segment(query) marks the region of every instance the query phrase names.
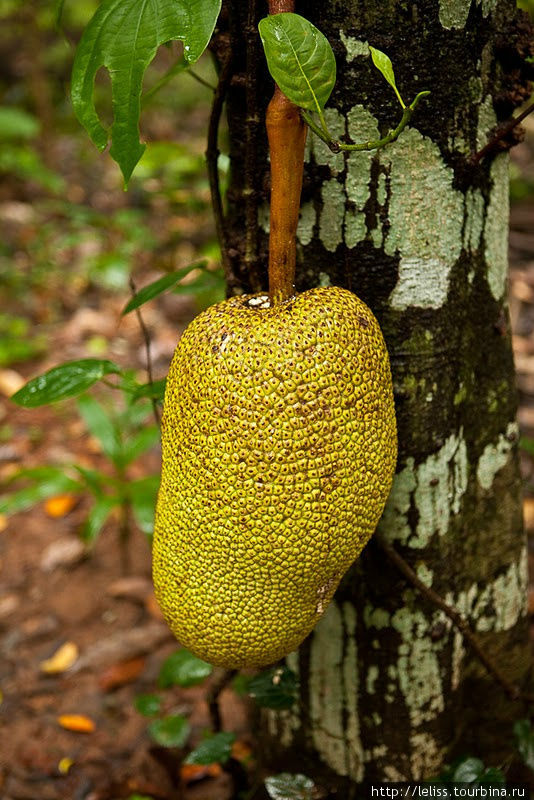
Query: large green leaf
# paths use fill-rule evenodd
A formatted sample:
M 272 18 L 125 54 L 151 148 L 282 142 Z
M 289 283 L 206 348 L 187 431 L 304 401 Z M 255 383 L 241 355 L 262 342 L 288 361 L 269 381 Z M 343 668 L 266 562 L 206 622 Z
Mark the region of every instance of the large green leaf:
M 208 44 L 220 10 L 221 0 L 103 0 L 84 32 L 76 52 L 73 68 L 71 92 L 74 111 L 96 146 L 102 151 L 108 143 L 109 133 L 101 123 L 96 110 L 93 96 L 95 75 L 102 66 L 107 68 L 111 78 L 114 119 L 111 131 L 112 144 L 110 153 L 120 166 L 127 184 L 134 168 L 143 154 L 145 147 L 139 140 L 140 100 L 144 73 L 154 57 L 159 46 L 172 40 L 183 41 L 185 58 L 190 64 L 198 59 Z
M 57 401 L 80 394 L 106 375 L 114 373 L 120 373 L 120 367 L 108 360 L 89 358 L 76 361 L 67 362 L 56 367 L 30 381 L 11 397 L 14 402 L 24 407 L 36 407 Z
M 336 80 L 336 66 L 334 54 L 326 37 L 311 23 L 300 15 L 292 13 L 282 13 L 269 16 L 260 21 L 259 30 L 271 75 L 285 95 L 294 103 L 302 108 L 318 112 L 323 109 L 330 95 Z
M 130 492 L 130 498 L 135 519 L 142 532 L 149 536 L 153 535 L 156 499 L 160 481 L 160 475 L 155 475 L 135 481 L 133 481 L 129 484 Z
M 248 686 L 248 692 L 254 699 L 259 706 L 278 710 L 291 708 L 296 702 L 298 695 L 298 683 L 296 674 L 287 667 L 283 666 L 262 672 L 250 679 Z
M 116 496 L 103 495 L 96 499 L 87 517 L 81 532 L 81 538 L 86 544 L 91 545 L 95 542 L 101 530 L 112 510 L 120 502 L 120 498 Z

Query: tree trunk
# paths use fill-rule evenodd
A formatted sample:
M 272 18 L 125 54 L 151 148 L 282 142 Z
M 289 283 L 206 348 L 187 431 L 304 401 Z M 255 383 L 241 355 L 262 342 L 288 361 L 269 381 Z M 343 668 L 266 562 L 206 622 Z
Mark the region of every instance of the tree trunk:
M 422 89 L 432 90 L 399 140 L 377 153 L 334 154 L 310 133 L 298 237 L 297 289 L 333 284 L 350 288 L 375 311 L 387 341 L 395 385 L 399 443 L 398 473 L 379 528 L 425 582 L 466 616 L 486 650 L 512 683 L 525 684 L 530 663 L 525 609 L 527 560 L 522 524 L 517 450 L 516 397 L 506 294 L 508 204 L 508 153 L 498 152 L 473 165 L 469 156 L 481 148 L 498 120 L 507 118 L 526 93 L 522 61 L 531 40 L 526 19 L 516 13 L 514 0 L 368 0 L 311 1 L 296 7 L 325 33 L 335 50 L 339 77 L 325 115 L 334 134 L 357 142 L 379 137 L 397 124 L 401 113 L 393 92 L 370 63 L 368 43 L 384 51 L 392 58 L 398 87 L 407 103 Z M 490 678 L 446 616 L 405 581 L 373 540 L 346 576 L 327 613 L 304 645 L 287 661 L 300 675 L 300 710 L 268 715 L 266 749 L 274 763 L 316 776 L 321 770 L 334 796 L 347 797 L 361 781 L 417 779 L 434 775 L 456 753 L 476 755 L 495 766 L 510 747 L 512 721 L 523 712 Z M 236 71 L 228 97 L 232 174 L 228 196 L 228 232 L 233 272 L 232 291 L 266 288 L 267 170 L 264 133 L 257 123 L 272 92 L 250 24 L 254 7 L 234 0 L 228 8 Z M 259 219 L 260 237 L 242 235 L 251 213 Z

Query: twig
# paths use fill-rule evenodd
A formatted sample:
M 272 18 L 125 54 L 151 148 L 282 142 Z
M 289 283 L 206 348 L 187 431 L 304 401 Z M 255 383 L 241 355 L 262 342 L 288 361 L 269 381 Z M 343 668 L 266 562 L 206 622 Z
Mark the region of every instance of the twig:
M 152 387 L 154 383 L 151 353 L 151 346 L 150 335 L 143 318 L 140 308 L 136 308 L 135 311 L 137 318 L 144 340 L 146 356 L 146 369 L 149 383 Z M 152 405 L 155 421 L 159 428 L 161 422 L 159 410 L 156 399 L 152 396 Z M 136 296 L 136 288 L 135 283 L 132 277 L 130 277 L 129 285 L 130 285 L 132 296 Z
M 222 672 L 220 676 L 212 685 L 207 695 L 207 700 L 211 722 L 214 732 L 220 732 L 222 729 L 222 723 L 219 704 L 220 695 L 223 691 L 231 682 L 239 671 L 238 670 L 226 670 Z
M 214 93 L 208 129 L 206 159 L 212 205 L 215 221 L 216 231 L 221 250 L 222 265 L 227 282 L 229 284 L 232 276 L 232 270 L 228 254 L 227 236 L 225 227 L 224 214 L 220 190 L 218 160 L 219 155 L 218 142 L 218 135 L 221 116 L 233 69 L 233 58 L 231 52 L 227 52 L 222 65 L 217 86 Z
M 534 110 L 534 102 L 516 117 L 512 117 L 508 122 L 497 127 L 494 135 L 481 150 L 471 156 L 471 164 L 478 164 L 488 153 L 492 151 L 498 142 L 504 138 Z
M 534 703 L 534 696 L 522 693 L 520 689 L 509 681 L 484 651 L 481 645 L 468 623 L 457 610 L 446 603 L 443 598 L 421 581 L 410 566 L 389 542 L 377 531 L 374 535 L 374 539 L 389 559 L 408 580 L 414 586 L 435 606 L 443 611 L 461 633 L 481 663 L 512 700 L 522 700 L 529 703 Z

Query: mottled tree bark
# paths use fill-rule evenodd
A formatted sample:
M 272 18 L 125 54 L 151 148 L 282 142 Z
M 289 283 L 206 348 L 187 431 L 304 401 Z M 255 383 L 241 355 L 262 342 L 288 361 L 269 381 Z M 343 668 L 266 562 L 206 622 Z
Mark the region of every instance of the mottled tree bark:
M 530 659 L 525 612 L 526 553 L 521 516 L 514 375 L 506 296 L 508 201 L 508 153 L 500 152 L 473 166 L 469 156 L 483 145 L 498 120 L 507 118 L 526 93 L 523 60 L 533 39 L 513 0 L 332 0 L 296 4 L 329 38 L 338 60 L 338 81 L 325 115 L 334 134 L 357 142 L 379 137 L 398 122 L 401 112 L 393 93 L 370 63 L 368 43 L 392 57 L 398 86 L 406 101 L 425 88 L 432 92 L 398 140 L 378 153 L 333 154 L 311 134 L 298 233 L 297 287 L 338 284 L 356 292 L 377 314 L 389 347 L 395 386 L 399 436 L 398 471 L 380 528 L 422 579 L 464 614 L 509 681 L 523 685 L 528 679 Z M 267 750 L 275 762 L 316 776 L 320 767 L 331 792 L 345 798 L 359 781 L 416 779 L 434 774 L 457 752 L 475 754 L 495 765 L 510 742 L 512 721 L 521 713 L 474 659 L 448 619 L 400 577 L 373 540 L 340 587 L 328 612 L 298 653 L 287 660 L 301 675 L 300 710 L 269 715 Z M 228 218 L 235 291 L 265 288 L 268 174 L 263 131 L 247 131 L 247 117 L 260 117 L 273 90 L 260 61 L 251 75 L 251 42 L 246 53 L 247 3 L 229 3 L 236 72 L 228 104 L 232 176 L 228 198 Z M 244 267 L 245 216 L 257 202 L 260 230 L 253 274 Z

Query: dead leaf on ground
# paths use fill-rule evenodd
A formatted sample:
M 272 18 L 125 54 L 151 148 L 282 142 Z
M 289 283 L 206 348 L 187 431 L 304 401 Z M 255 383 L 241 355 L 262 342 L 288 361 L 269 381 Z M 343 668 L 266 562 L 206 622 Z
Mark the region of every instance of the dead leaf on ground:
M 48 674 L 54 674 L 61 673 L 71 668 L 78 658 L 79 652 L 77 645 L 70 641 L 65 643 L 48 659 L 41 662 L 40 667 L 41 671 Z
M 152 582 L 147 577 L 141 576 L 128 576 L 115 581 L 108 587 L 107 592 L 111 597 L 130 599 L 139 602 L 143 604 L 152 590 Z
M 214 763 L 209 765 L 191 764 L 183 764 L 180 768 L 180 775 L 182 780 L 186 785 L 210 777 L 217 777 L 223 772 L 219 763 Z
M 47 499 L 44 505 L 45 513 L 52 518 L 60 518 L 68 514 L 73 509 L 79 499 L 71 494 L 61 494 Z
M 84 654 L 77 662 L 74 668 L 75 672 L 83 669 L 96 668 L 135 658 L 150 652 L 166 640 L 171 639 L 172 635 L 167 626 L 160 623 L 152 622 L 134 629 L 120 631 L 102 640 L 95 642 L 86 649 Z
M 233 744 L 231 753 L 233 758 L 241 762 L 246 761 L 252 756 L 252 749 L 249 744 L 243 741 L 238 739 Z
M 53 541 L 45 550 L 41 558 L 40 566 L 43 571 L 49 572 L 60 566 L 71 566 L 82 560 L 86 553 L 86 549 L 83 543 L 80 539 L 69 536 Z
M 99 687 L 104 691 L 109 691 L 136 680 L 143 671 L 146 661 L 144 657 L 140 657 L 121 662 L 113 665 L 107 669 L 99 676 L 98 681 Z
M 1 394 L 9 398 L 25 385 L 26 381 L 19 373 L 11 369 L 0 369 L 0 394 Z
M 86 733 L 92 733 L 96 728 L 94 721 L 85 715 L 75 714 L 66 714 L 58 717 L 57 720 L 58 724 L 65 729 L 75 732 Z
M 164 620 L 164 616 L 162 611 L 160 607 L 157 602 L 156 598 L 153 592 L 149 592 L 151 593 L 146 597 L 145 604 L 146 609 L 152 618 L 159 620 Z

